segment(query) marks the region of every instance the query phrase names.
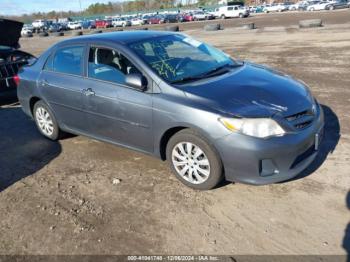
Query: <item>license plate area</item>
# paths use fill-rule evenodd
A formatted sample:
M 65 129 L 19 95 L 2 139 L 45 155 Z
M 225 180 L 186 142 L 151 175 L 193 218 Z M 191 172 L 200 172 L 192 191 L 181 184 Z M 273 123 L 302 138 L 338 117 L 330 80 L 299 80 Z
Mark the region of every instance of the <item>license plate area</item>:
M 324 131 L 323 126 L 315 135 L 315 148 L 314 146 L 315 151 L 318 151 L 320 147 L 321 142 L 323 138 Z

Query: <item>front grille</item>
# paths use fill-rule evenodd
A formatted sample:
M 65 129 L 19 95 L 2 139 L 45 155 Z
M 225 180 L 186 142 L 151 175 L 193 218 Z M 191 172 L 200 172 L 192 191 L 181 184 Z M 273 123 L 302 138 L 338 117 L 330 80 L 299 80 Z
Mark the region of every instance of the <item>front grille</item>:
M 300 130 L 306 128 L 311 125 L 313 121 L 315 116 L 311 109 L 309 110 L 305 110 L 289 116 L 285 117 L 286 120 L 293 125 L 296 129 Z
M 289 116 L 285 118 L 289 121 L 293 121 L 302 117 L 306 115 L 307 115 L 308 111 L 306 110 L 301 112 L 300 112 L 290 116 Z

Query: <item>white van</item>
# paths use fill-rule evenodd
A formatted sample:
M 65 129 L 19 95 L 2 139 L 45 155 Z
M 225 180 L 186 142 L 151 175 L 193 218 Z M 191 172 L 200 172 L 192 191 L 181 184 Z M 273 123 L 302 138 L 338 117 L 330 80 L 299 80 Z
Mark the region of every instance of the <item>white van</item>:
M 242 6 L 238 5 L 233 5 L 231 6 L 226 6 L 220 7 L 216 9 L 214 15 L 217 17 L 221 18 L 221 19 L 238 17 L 242 18 L 250 16 L 249 15 L 249 10 Z

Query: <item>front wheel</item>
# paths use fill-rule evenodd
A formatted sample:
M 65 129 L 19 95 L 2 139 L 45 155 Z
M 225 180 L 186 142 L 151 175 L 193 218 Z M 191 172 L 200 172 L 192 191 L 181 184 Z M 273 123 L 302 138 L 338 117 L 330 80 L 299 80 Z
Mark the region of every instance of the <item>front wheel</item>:
M 173 172 L 182 183 L 194 189 L 207 190 L 214 188 L 223 178 L 223 169 L 221 160 L 216 150 L 205 138 L 195 131 L 189 129 L 185 129 L 175 134 L 168 142 L 166 153 L 167 159 Z
M 52 140 L 56 140 L 60 137 L 61 133 L 61 132 L 58 125 L 56 120 L 52 112 L 48 106 L 42 101 L 39 101 L 34 105 L 33 114 L 37 127 L 42 135 Z

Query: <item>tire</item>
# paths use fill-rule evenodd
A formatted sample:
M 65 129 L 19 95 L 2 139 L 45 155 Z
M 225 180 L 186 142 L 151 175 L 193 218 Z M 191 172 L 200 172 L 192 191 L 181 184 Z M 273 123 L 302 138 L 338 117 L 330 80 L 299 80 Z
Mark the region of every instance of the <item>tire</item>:
M 240 13 L 239 16 L 239 18 L 244 18 L 243 14 Z
M 190 129 L 184 129 L 172 136 L 168 142 L 166 150 L 166 156 L 171 169 L 175 175 L 182 183 L 191 188 L 201 190 L 208 190 L 213 188 L 221 182 L 223 178 L 223 169 L 221 160 L 217 151 L 201 134 Z M 192 149 L 191 152 L 191 157 L 187 157 L 187 143 L 190 143 Z M 187 164 L 175 166 L 175 162 L 185 162 Z M 195 158 L 195 152 L 200 154 Z M 183 176 L 180 173 L 181 171 L 185 171 Z M 199 165 L 198 161 L 204 163 Z M 181 147 L 184 151 L 179 151 Z
M 222 20 L 226 19 L 225 15 L 221 15 L 221 19 L 224 19 Z
M 39 33 L 39 37 L 47 37 L 50 35 L 46 32 L 41 32 L 43 33 Z
M 299 28 L 309 28 L 318 27 L 322 27 L 322 23 L 323 23 L 321 19 L 311 19 L 307 20 L 303 20 L 299 21 Z
M 207 31 L 217 31 L 223 29 L 220 24 L 208 24 L 204 26 L 204 30 Z
M 47 138 L 54 141 L 59 139 L 61 135 L 62 132 L 60 130 L 54 115 L 48 106 L 42 101 L 39 101 L 35 103 L 33 111 L 33 116 L 38 129 L 41 134 Z M 41 120 L 44 119 L 43 121 Z
M 56 32 L 51 34 L 53 35 L 51 36 L 59 37 L 64 36 L 64 33 L 62 32 Z
M 331 5 L 329 8 L 329 10 L 334 10 L 334 6 Z
M 83 32 L 81 31 L 76 31 L 71 34 L 74 36 L 79 36 L 83 35 Z
M 104 32 L 101 30 L 94 30 L 96 31 L 92 31 L 91 34 L 99 34 Z
M 172 26 L 170 25 L 165 27 L 165 31 L 167 31 L 178 32 L 179 30 L 179 26 L 175 25 Z

